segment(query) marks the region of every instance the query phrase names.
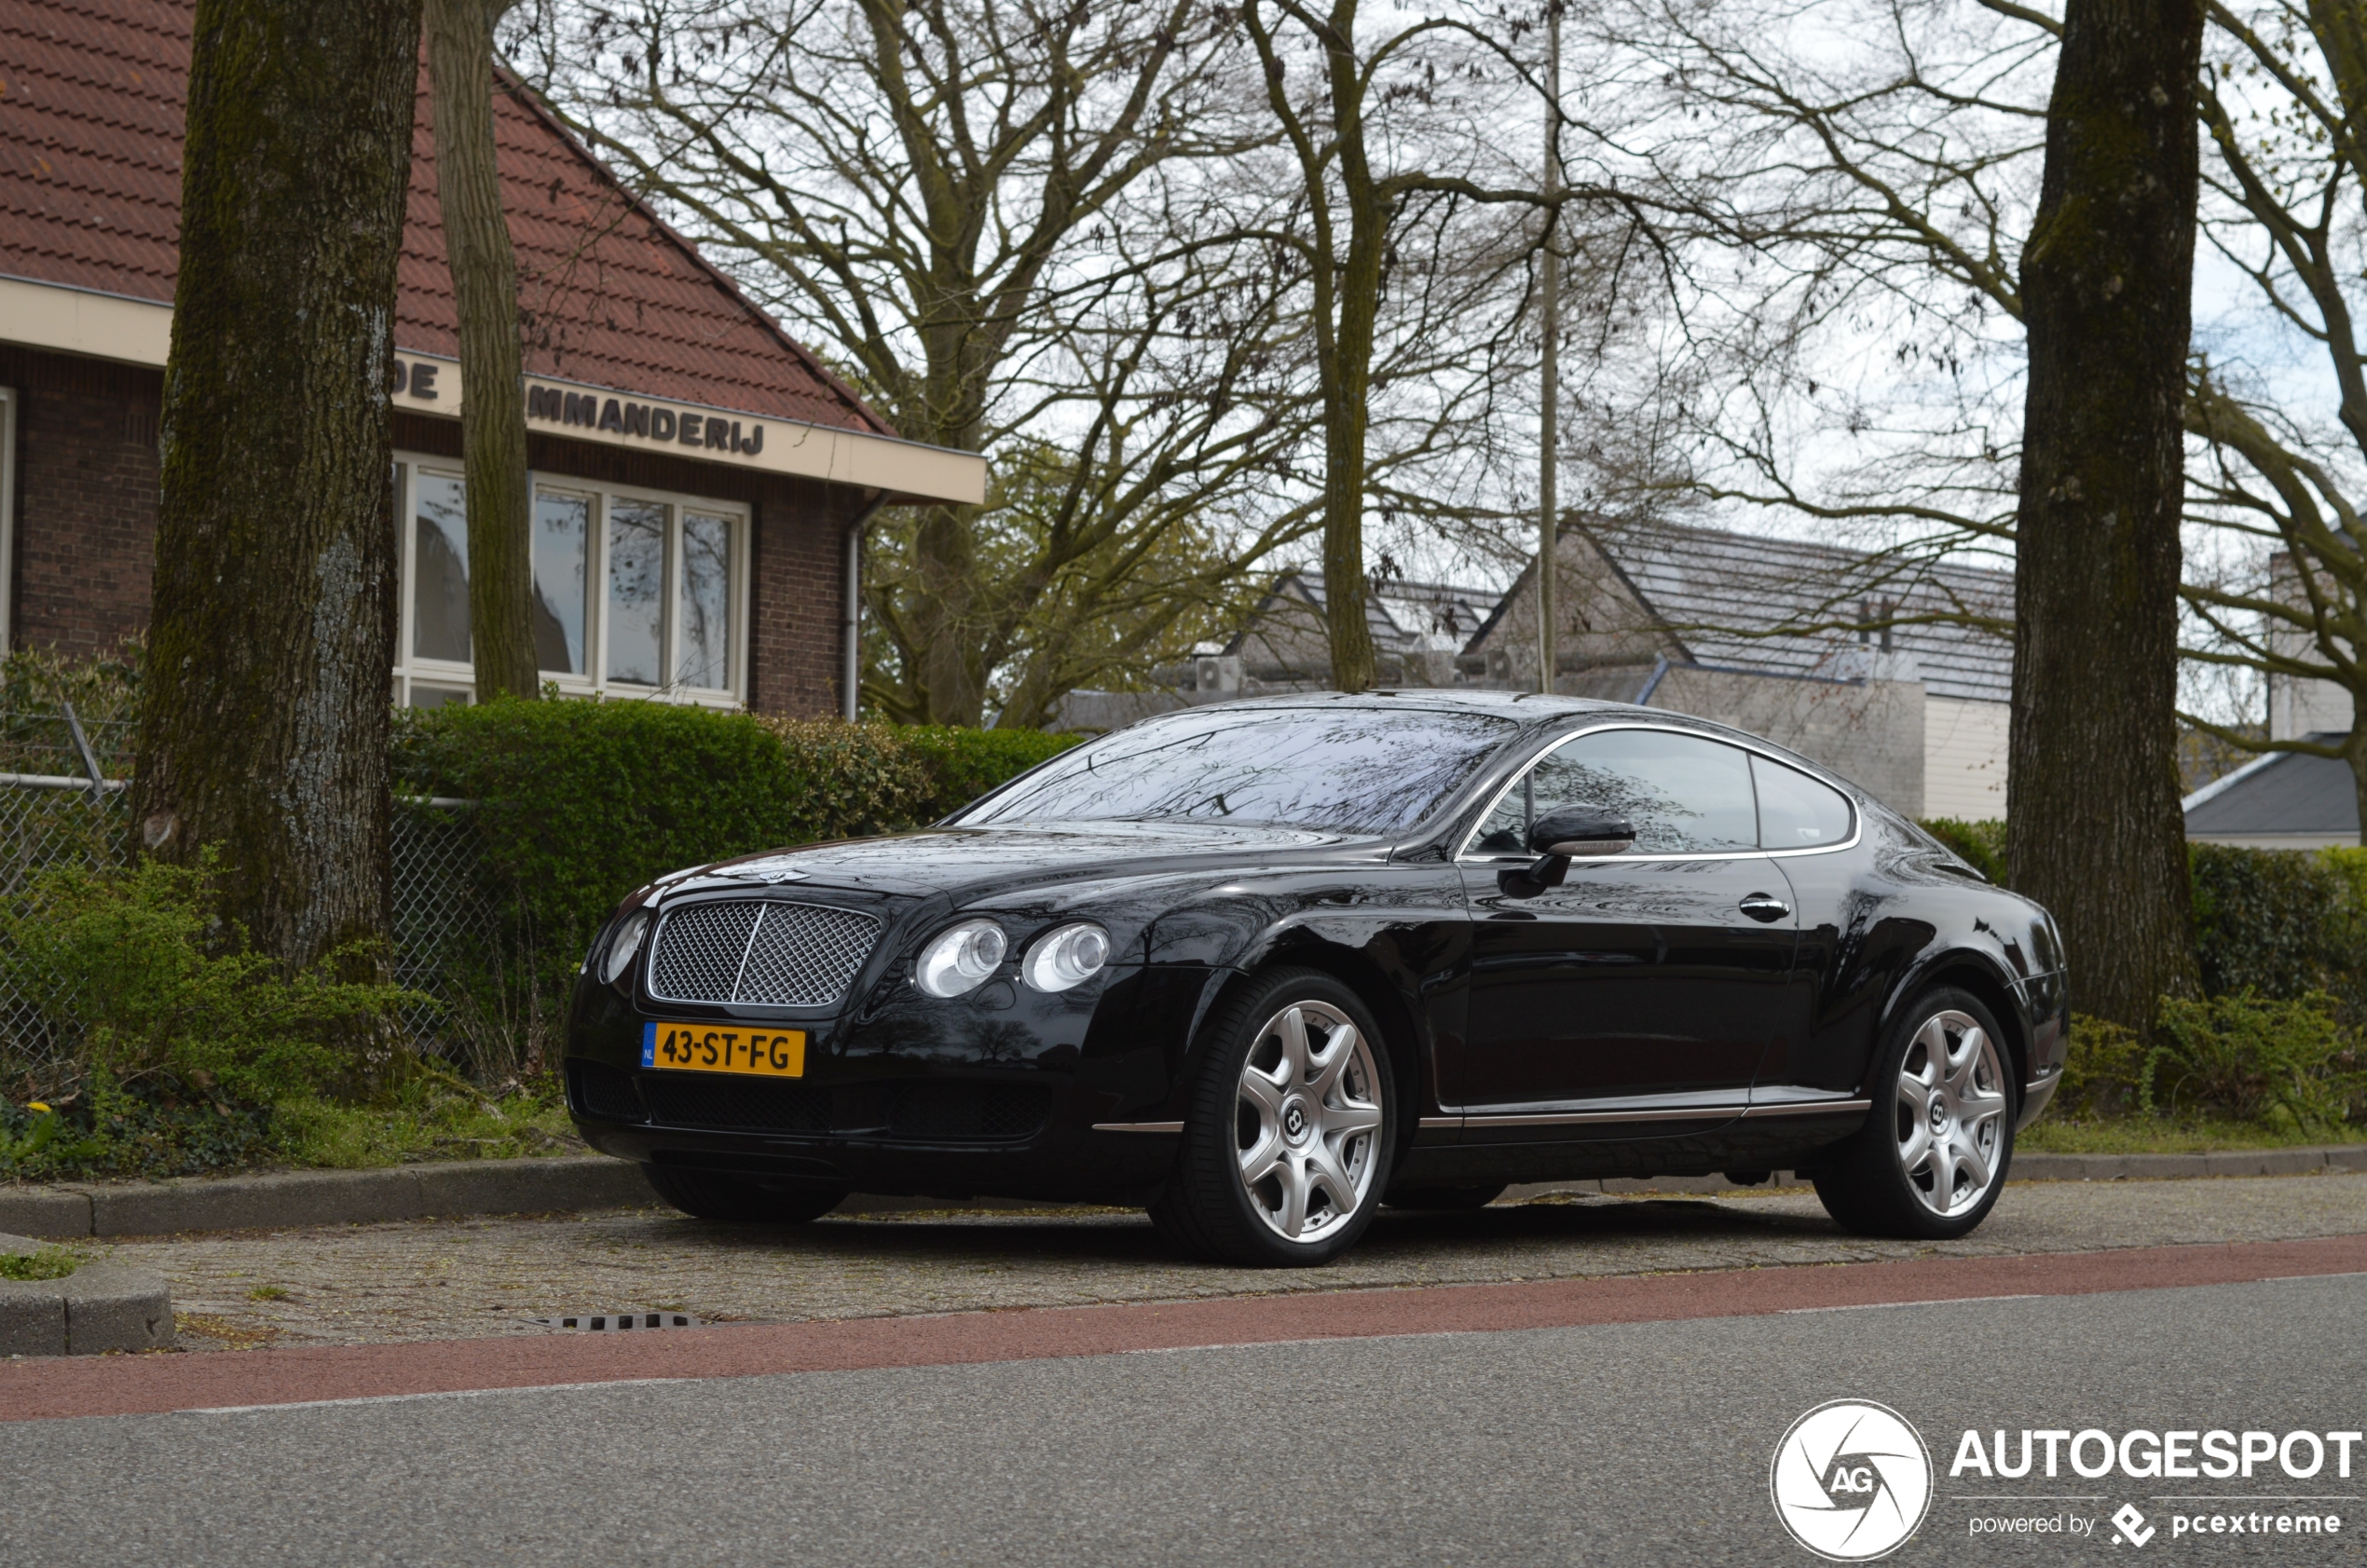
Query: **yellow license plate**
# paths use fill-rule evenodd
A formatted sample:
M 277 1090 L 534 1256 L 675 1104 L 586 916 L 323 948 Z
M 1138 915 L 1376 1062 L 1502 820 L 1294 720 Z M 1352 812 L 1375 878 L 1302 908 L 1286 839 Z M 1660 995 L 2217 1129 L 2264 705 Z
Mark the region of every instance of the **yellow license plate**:
M 640 1065 L 647 1070 L 703 1071 L 787 1077 L 801 1077 L 806 1036 L 802 1030 L 751 1029 L 745 1027 L 646 1022 Z

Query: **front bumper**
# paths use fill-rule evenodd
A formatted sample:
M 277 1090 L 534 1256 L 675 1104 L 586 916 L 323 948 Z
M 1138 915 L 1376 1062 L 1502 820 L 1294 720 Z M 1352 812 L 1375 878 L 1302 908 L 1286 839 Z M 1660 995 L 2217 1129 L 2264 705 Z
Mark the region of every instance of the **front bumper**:
M 587 979 L 578 986 L 565 1064 L 570 1110 L 584 1139 L 601 1152 L 639 1162 L 742 1174 L 757 1180 L 843 1182 L 859 1191 L 952 1198 L 992 1196 L 1137 1204 L 1156 1193 L 1175 1157 L 1175 1134 L 1098 1130 L 1096 1124 L 1163 1120 L 1175 1093 L 1189 1021 L 1209 971 L 1162 967 L 1117 969 L 1074 992 L 1047 995 L 1000 978 L 954 1002 L 927 998 L 894 976 L 843 1014 L 787 1016 L 781 1010 L 658 1004 Z M 644 1070 L 640 1051 L 644 1027 L 651 1022 L 803 1029 L 807 1036 L 803 1076 L 794 1079 Z

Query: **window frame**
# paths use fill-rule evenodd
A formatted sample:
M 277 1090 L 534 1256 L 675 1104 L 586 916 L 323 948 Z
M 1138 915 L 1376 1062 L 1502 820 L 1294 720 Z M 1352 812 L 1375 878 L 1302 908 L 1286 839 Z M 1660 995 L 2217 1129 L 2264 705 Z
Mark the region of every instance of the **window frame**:
M 1769 857 L 1787 858 L 1840 852 L 1858 846 L 1864 835 L 1865 809 L 1854 793 L 1847 787 L 1746 739 L 1710 734 L 1686 726 L 1613 719 L 1582 725 L 1558 733 L 1540 744 L 1487 799 L 1460 837 L 1455 858 L 1456 863 L 1496 866 L 1531 862 L 1534 855 L 1485 853 L 1474 848 L 1479 834 L 1512 792 L 1525 786 L 1537 765 L 1561 746 L 1587 735 L 1620 730 L 1642 730 L 1674 734 L 1734 749 L 1804 774 L 1840 794 L 1851 811 L 1851 830 L 1846 839 L 1829 844 L 1795 848 L 1767 848 L 1648 853 L 1612 857 L 1634 865 Z M 1608 858 L 1589 864 L 1609 864 Z
M 543 492 L 587 499 L 585 672 L 538 671 L 539 677 L 568 696 L 662 702 L 725 709 L 746 707 L 753 588 L 753 506 L 745 502 L 598 480 L 550 470 L 528 470 L 528 507 Z M 728 555 L 726 687 L 651 685 L 609 680 L 609 511 L 617 498 L 651 503 L 665 508 L 665 554 L 660 614 L 664 674 L 672 675 L 682 663 L 679 604 L 683 579 L 685 511 L 727 519 L 732 534 Z M 398 538 L 398 644 L 393 670 L 396 706 L 412 706 L 415 689 L 466 690 L 474 701 L 474 664 L 415 656 L 415 484 L 421 471 L 466 482 L 460 459 L 401 451 L 394 455 Z

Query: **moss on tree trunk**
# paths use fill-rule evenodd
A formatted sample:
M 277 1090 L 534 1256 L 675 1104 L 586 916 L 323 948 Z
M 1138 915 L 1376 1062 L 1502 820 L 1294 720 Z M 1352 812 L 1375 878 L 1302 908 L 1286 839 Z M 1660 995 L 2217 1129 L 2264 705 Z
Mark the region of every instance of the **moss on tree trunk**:
M 2175 737 L 2183 402 L 2197 187 L 2194 96 L 2204 13 L 2197 0 L 2070 0 L 2049 115 L 2044 187 L 2023 262 L 2030 370 L 2018 509 L 2016 640 L 2009 782 L 2009 855 L 2015 887 L 2046 904 L 2061 924 L 2080 1010 L 2131 1028 L 2150 1029 L 2159 997 L 2196 989 Z
M 347 940 L 383 938 L 389 928 L 389 737 L 395 620 L 395 564 L 388 374 L 417 63 L 417 0 L 198 0 L 189 85 L 179 272 L 164 401 L 162 480 L 147 680 L 141 720 L 135 813 L 149 850 L 179 861 L 219 847 L 226 910 L 264 949 L 301 965 Z

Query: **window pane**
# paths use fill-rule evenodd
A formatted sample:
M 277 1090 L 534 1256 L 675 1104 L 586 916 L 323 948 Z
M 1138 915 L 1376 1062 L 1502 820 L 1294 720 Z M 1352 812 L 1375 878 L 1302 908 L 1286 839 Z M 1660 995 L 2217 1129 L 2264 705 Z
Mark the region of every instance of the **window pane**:
M 1516 730 L 1513 722 L 1492 716 L 1414 710 L 1264 710 L 1222 707 L 1154 718 L 1064 753 L 1010 790 L 954 819 L 968 826 L 986 823 L 1184 819 L 1292 825 L 1350 834 L 1387 834 L 1417 822 Z
M 466 662 L 471 659 L 465 491 L 459 479 L 415 471 L 413 487 L 415 520 L 413 576 L 414 657 Z
M 533 619 L 538 668 L 546 673 L 586 674 L 585 643 L 587 552 L 590 503 L 586 498 L 537 493 L 535 503 L 532 553 L 534 590 Z
M 1758 792 L 1761 844 L 1768 849 L 1801 848 L 1842 842 L 1849 837 L 1853 817 L 1851 805 L 1845 797 L 1823 784 L 1793 769 L 1755 757 L 1750 759 Z
M 662 504 L 616 498 L 609 503 L 607 669 L 608 679 L 651 685 L 661 684 L 666 510 Z
M 1757 848 L 1757 811 L 1746 754 L 1733 747 L 1697 737 L 1650 730 L 1609 730 L 1578 738 L 1553 752 L 1532 771 L 1530 782 L 1535 813 L 1572 805 L 1628 817 L 1635 829 L 1637 852 L 1684 853 Z
M 720 689 L 729 685 L 729 634 L 731 519 L 686 511 L 683 520 L 683 559 L 681 590 L 677 611 L 681 630 L 677 683 L 685 687 Z

